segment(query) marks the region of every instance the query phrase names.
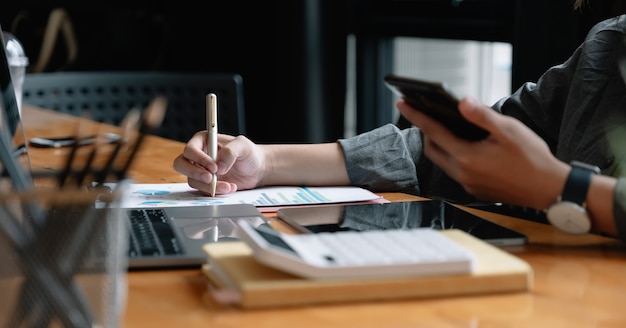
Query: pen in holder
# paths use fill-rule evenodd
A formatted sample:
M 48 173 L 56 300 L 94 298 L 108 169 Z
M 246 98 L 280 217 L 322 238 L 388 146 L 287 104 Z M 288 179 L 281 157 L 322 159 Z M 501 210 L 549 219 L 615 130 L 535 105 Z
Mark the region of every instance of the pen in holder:
M 112 190 L 104 192 L 100 189 L 68 188 L 57 190 L 39 190 L 17 193 L 0 194 L 0 287 L 3 295 L 0 301 L 0 318 L 2 327 L 118 327 L 125 307 L 128 234 L 128 224 L 119 206 L 119 202 L 129 183 L 122 181 Z

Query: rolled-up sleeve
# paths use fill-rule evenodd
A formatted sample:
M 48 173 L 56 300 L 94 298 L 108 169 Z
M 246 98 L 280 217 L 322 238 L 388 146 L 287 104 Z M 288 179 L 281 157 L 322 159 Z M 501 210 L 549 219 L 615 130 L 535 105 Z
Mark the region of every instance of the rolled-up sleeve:
M 402 130 L 393 124 L 389 124 L 356 136 L 338 141 L 342 147 L 346 163 L 346 167 L 351 184 L 376 192 L 402 192 L 426 197 L 443 199 L 458 203 L 468 204 L 476 199 L 465 192 L 461 185 L 446 175 L 440 168 L 436 166 L 424 155 L 421 133 L 418 128 L 412 127 Z
M 389 124 L 351 138 L 338 140 L 343 150 L 346 163 L 346 168 L 352 185 L 359 186 L 373 191 L 404 192 L 415 194 L 420 194 L 419 184 L 417 178 L 417 172 L 416 163 L 422 153 L 422 144 L 419 130 L 415 128 L 400 130 L 394 124 Z

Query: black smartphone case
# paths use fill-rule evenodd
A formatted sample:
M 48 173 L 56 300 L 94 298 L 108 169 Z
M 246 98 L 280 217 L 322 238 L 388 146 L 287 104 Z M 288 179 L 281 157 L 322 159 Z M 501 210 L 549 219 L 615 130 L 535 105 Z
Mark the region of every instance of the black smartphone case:
M 458 110 L 458 101 L 454 95 L 447 89 L 446 85 L 442 83 L 417 80 L 391 74 L 386 76 L 384 80 L 387 86 L 396 94 L 404 98 L 407 103 L 416 109 L 421 111 L 440 122 L 458 136 L 465 139 L 473 141 L 481 140 L 487 137 L 489 133 L 485 130 L 469 122 L 462 117 Z

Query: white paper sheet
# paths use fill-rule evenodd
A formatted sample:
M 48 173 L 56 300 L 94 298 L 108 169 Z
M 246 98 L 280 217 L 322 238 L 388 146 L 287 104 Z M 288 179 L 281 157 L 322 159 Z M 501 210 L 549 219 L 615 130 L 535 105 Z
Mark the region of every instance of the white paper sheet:
M 255 205 L 262 211 L 272 211 L 279 207 L 290 206 L 315 205 L 337 203 L 368 202 L 383 202 L 383 198 L 365 189 L 356 187 L 305 187 L 285 186 L 269 187 L 240 191 L 227 195 L 219 195 L 212 197 L 201 194 L 186 183 L 167 183 L 165 184 L 130 184 L 128 194 L 122 202 L 121 206 L 125 208 L 138 207 L 198 206 L 228 204 L 249 203 Z

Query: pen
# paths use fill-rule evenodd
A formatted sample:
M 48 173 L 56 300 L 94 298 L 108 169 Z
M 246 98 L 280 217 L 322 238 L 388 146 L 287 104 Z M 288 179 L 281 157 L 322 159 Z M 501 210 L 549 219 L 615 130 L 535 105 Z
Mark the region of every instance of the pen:
M 208 134 L 207 135 L 207 147 L 208 155 L 214 160 L 216 160 L 217 154 L 217 136 L 218 132 L 217 123 L 217 96 L 213 93 L 207 94 L 206 105 L 207 127 Z M 215 172 L 211 181 L 211 196 L 214 197 L 215 195 L 217 180 L 217 175 Z

